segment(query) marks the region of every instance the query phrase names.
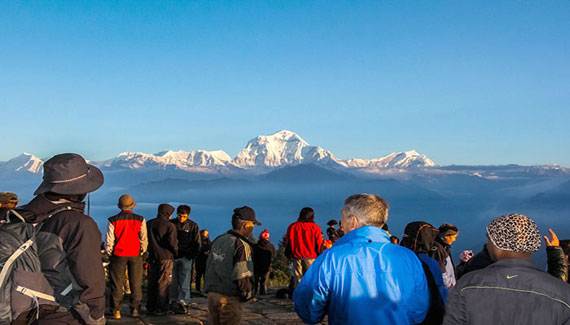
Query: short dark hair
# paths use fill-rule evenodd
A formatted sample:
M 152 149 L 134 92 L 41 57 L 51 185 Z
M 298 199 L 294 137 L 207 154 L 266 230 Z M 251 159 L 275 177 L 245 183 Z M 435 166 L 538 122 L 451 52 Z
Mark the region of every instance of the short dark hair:
M 458 234 L 458 229 L 455 225 L 446 223 L 444 224 L 442 224 L 438 229 L 441 235 L 446 236 L 452 236 Z
M 191 207 L 187 205 L 179 205 L 177 208 L 177 215 L 186 214 L 190 215 L 191 211 Z
M 237 218 L 232 218 L 232 229 L 235 230 L 239 230 L 244 227 L 246 223 L 247 223 L 252 221 L 248 221 Z
M 305 208 L 301 209 L 299 216 L 298 221 L 305 222 L 314 222 L 314 211 L 312 208 L 308 207 L 303 207 Z

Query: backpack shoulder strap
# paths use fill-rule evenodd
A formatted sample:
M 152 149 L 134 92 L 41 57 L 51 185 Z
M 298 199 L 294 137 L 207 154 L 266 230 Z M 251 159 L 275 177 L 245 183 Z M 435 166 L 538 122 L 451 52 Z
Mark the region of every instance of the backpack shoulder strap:
M 33 240 L 29 239 L 17 248 L 6 261 L 0 272 L 0 287 L 2 287 L 10 269 L 15 260 L 23 253 L 33 245 Z
M 10 216 L 11 214 L 15 216 L 18 219 L 23 222 L 25 222 L 25 220 L 23 216 L 14 209 L 10 209 L 12 210 L 8 210 L 8 211 L 6 214 L 6 218 L 5 223 L 10 223 L 11 221 Z

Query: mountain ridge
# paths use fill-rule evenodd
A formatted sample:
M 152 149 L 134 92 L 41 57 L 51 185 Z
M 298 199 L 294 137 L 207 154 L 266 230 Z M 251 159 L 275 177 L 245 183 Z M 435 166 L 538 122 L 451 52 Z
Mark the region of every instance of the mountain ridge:
M 184 172 L 227 175 L 244 174 L 264 174 L 280 168 L 301 165 L 315 165 L 333 170 L 346 171 L 367 175 L 394 175 L 410 173 L 463 173 L 471 176 L 493 178 L 498 173 L 550 175 L 570 175 L 570 169 L 556 165 L 522 166 L 518 165 L 480 166 L 439 166 L 426 155 L 413 150 L 392 153 L 378 158 L 367 159 L 353 158 L 342 160 L 338 158 L 331 152 L 319 146 L 311 145 L 296 133 L 288 130 L 282 130 L 269 135 L 260 135 L 249 140 L 244 148 L 233 158 L 222 150 L 209 151 L 205 150 L 182 151 L 167 150 L 152 154 L 140 152 L 123 152 L 111 159 L 89 162 L 105 170 L 149 170 L 176 170 Z M 24 153 L 5 162 L 0 162 L 0 175 L 4 176 L 42 173 L 44 160 L 28 153 Z

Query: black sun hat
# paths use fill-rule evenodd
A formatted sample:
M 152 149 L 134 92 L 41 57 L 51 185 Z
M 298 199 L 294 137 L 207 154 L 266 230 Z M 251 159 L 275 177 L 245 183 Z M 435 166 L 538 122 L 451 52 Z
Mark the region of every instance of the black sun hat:
M 44 172 L 43 181 L 33 195 L 37 195 L 49 192 L 71 195 L 84 194 L 95 191 L 103 184 L 104 178 L 102 173 L 97 167 L 88 164 L 82 156 L 72 153 L 67 153 L 54 156 L 44 163 Z

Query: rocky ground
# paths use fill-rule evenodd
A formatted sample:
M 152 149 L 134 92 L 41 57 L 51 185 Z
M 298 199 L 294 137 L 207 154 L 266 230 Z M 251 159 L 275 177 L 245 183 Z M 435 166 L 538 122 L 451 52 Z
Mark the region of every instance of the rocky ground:
M 278 288 L 270 288 L 267 295 L 259 296 L 243 305 L 244 312 L 241 324 L 260 324 L 304 324 L 295 313 L 291 299 L 282 299 L 276 298 L 275 293 Z M 122 316 L 122 320 L 115 320 L 109 319 L 106 324 L 135 324 L 139 325 L 146 324 L 207 324 L 207 301 L 205 297 L 196 297 L 196 294 L 188 315 L 183 315 L 171 314 L 163 316 L 152 316 L 146 315 L 144 308 L 139 318 L 131 318 L 128 303 L 128 297 L 125 298 L 121 312 Z

